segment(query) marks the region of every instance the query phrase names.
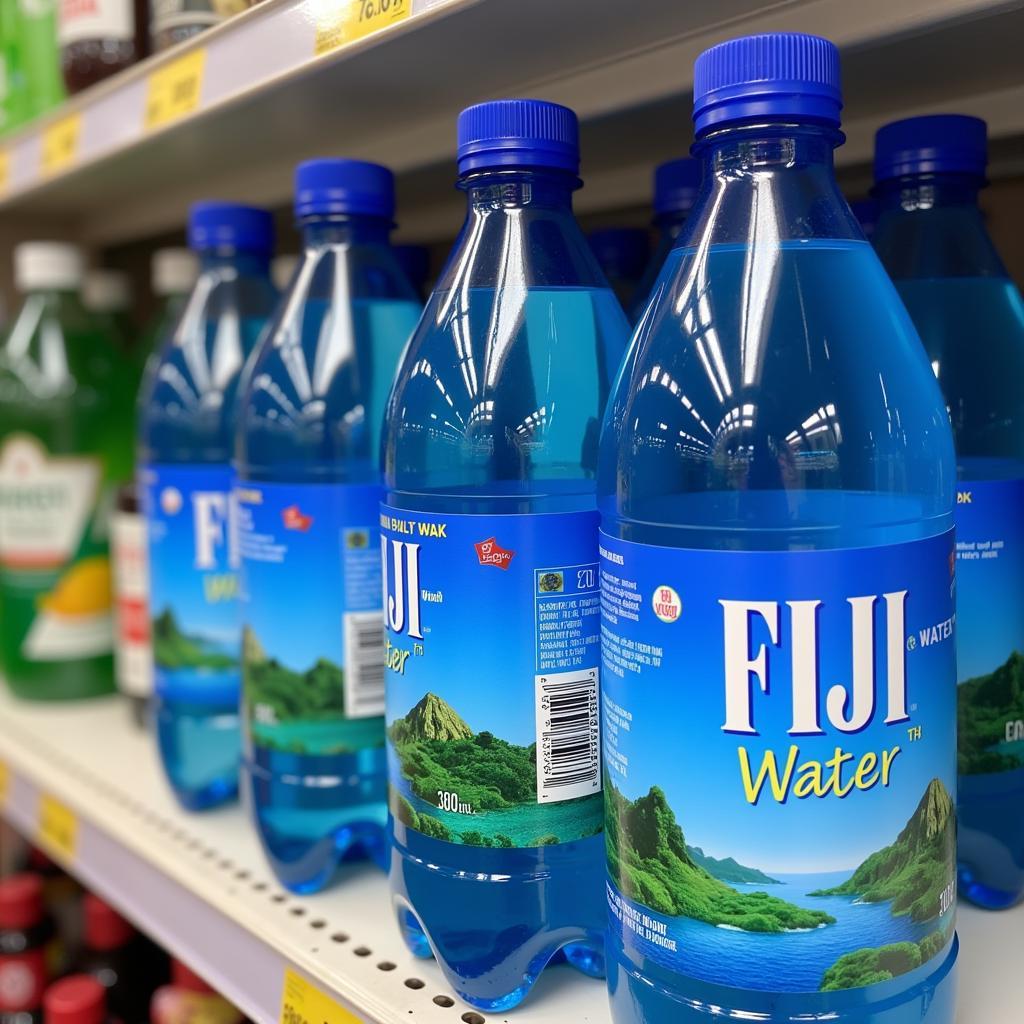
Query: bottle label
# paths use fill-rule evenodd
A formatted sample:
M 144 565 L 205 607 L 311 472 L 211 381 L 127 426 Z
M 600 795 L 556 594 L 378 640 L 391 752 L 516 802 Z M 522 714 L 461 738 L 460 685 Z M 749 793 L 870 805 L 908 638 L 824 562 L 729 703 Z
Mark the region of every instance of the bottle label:
M 884 547 L 812 552 L 745 552 L 675 549 L 622 541 L 601 533 L 604 749 L 611 922 L 627 950 L 685 976 L 739 988 L 779 992 L 830 991 L 868 986 L 917 970 L 941 955 L 953 935 L 955 907 L 955 679 L 953 531 L 942 536 Z
M 116 42 L 132 42 L 134 38 L 134 8 L 132 0 L 59 0 L 58 13 L 58 43 L 61 47 L 83 40 L 106 40 Z
M 959 764 L 962 775 L 1004 772 L 1024 773 L 1024 479 L 960 482 L 956 510 L 958 599 Z
M 145 468 L 143 496 L 150 556 L 150 607 L 155 692 L 160 698 L 200 704 L 232 704 L 238 699 L 240 634 L 238 614 L 237 546 L 235 540 L 231 469 L 225 465 L 178 465 L 152 464 Z
M 153 0 L 151 7 L 151 24 L 150 29 L 152 34 L 184 27 L 193 27 L 212 26 L 224 20 L 228 13 L 236 13 L 232 4 L 223 5 L 223 10 L 217 9 L 211 0 Z
M 123 693 L 140 698 L 149 697 L 153 688 L 153 673 L 149 613 L 149 571 L 145 519 L 140 513 L 118 510 L 111 518 L 111 542 L 116 608 L 116 637 L 115 664 L 118 687 Z
M 100 510 L 101 470 L 99 460 L 78 456 L 51 456 L 37 439 L 25 434 L 12 434 L 0 446 L 0 569 L 4 602 L 5 645 L 13 644 L 19 656 L 27 661 L 50 662 L 109 654 L 113 644 L 111 585 L 105 519 Z
M 44 946 L 25 950 L 20 953 L 0 954 L 0 1012 L 26 1015 L 26 1019 L 31 1019 L 28 1015 L 40 1009 L 47 980 L 46 950 Z
M 304 755 L 336 755 L 384 745 L 384 684 L 379 535 L 377 525 L 382 488 L 371 485 L 254 483 L 236 484 L 242 570 L 243 672 L 250 743 L 257 748 Z
M 431 837 L 468 845 L 523 848 L 575 841 L 602 831 L 599 719 L 599 611 L 596 512 L 528 515 L 441 515 L 380 506 L 385 597 L 388 748 L 392 812 L 398 822 Z

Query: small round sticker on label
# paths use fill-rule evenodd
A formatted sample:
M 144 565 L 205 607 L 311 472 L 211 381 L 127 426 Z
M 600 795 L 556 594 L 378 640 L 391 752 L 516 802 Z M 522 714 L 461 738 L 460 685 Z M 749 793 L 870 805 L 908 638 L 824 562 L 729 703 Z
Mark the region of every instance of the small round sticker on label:
M 669 623 L 677 621 L 682 609 L 680 596 L 672 587 L 665 585 L 659 585 L 652 596 L 652 608 L 657 618 L 662 622 Z

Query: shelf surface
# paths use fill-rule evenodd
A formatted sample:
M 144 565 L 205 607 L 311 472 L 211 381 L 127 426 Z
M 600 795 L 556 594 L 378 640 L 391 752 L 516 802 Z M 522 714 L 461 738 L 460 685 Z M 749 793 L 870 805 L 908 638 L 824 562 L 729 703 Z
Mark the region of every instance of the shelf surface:
M 36 231 L 51 228 L 91 244 L 114 244 L 179 229 L 190 201 L 216 195 L 277 205 L 288 203 L 293 165 L 308 156 L 341 154 L 384 161 L 399 173 L 399 207 L 405 238 L 431 239 L 452 234 L 462 205 L 451 191 L 455 116 L 468 103 L 500 95 L 539 95 L 574 106 L 583 121 L 584 189 L 577 204 L 581 212 L 647 202 L 652 164 L 679 154 L 690 144 L 689 103 L 694 58 L 708 45 L 742 32 L 808 30 L 836 40 L 843 52 L 848 144 L 838 152 L 841 163 L 866 164 L 877 125 L 894 117 L 951 109 L 987 117 L 994 140 L 1024 138 L 1024 91 L 1019 66 L 1024 10 L 1023 0 L 693 0 L 646 0 L 640 7 L 617 0 L 266 0 L 251 10 L 74 98 L 40 121 L 0 144 L 0 210 L 8 224 Z M 367 28 L 352 20 L 368 6 L 377 13 Z
M 455 999 L 435 964 L 410 957 L 392 920 L 385 878 L 369 865 L 348 869 L 328 891 L 311 897 L 293 897 L 276 885 L 240 807 L 191 816 L 180 810 L 166 788 L 148 735 L 132 725 L 120 700 L 108 699 L 72 705 L 29 705 L 16 702 L 3 690 L 0 701 L 0 812 L 29 838 L 39 840 L 41 826 L 52 836 L 41 844 L 71 872 L 211 982 L 259 1024 L 278 1023 L 286 969 L 296 972 L 361 1020 L 393 1024 L 413 1018 L 426 1024 L 457 1024 L 471 1009 Z M 1020 1024 L 1018 975 L 1024 943 L 1024 907 L 995 915 L 960 905 L 960 1024 Z M 525 1005 L 508 1014 L 470 1015 L 469 1023 L 562 1024 L 609 1024 L 604 987 L 565 966 L 546 970 Z

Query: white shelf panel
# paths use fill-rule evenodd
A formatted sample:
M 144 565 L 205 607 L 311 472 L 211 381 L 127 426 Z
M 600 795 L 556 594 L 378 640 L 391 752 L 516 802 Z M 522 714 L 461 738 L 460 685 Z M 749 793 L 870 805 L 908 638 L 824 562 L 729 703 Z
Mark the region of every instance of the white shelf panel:
M 207 195 L 280 205 L 289 202 L 293 164 L 308 156 L 342 154 L 385 161 L 399 173 L 400 218 L 405 238 L 432 239 L 454 233 L 462 211 L 451 190 L 455 114 L 468 103 L 499 95 L 539 95 L 574 106 L 583 120 L 584 188 L 577 206 L 583 212 L 648 202 L 652 164 L 683 152 L 689 143 L 689 96 L 694 58 L 707 46 L 741 32 L 784 30 L 818 31 L 843 48 L 849 142 L 838 157 L 844 163 L 867 161 L 874 129 L 887 118 L 945 108 L 987 116 L 994 139 L 1024 136 L 1024 91 L 1019 72 L 1019 41 L 1024 35 L 1024 4 L 1019 0 L 718 0 L 646 0 L 639 6 L 615 0 L 409 0 L 409 17 L 324 54 L 316 55 L 317 20 L 358 0 L 266 0 L 245 14 L 88 91 L 0 146 L 7 154 L 6 188 L 0 187 L 0 211 L 13 231 L 55 230 L 94 244 L 118 243 L 180 228 L 189 202 Z M 158 131 L 146 132 L 144 114 L 150 79 L 181 57 L 203 50 L 207 61 L 198 104 L 192 113 Z M 81 117 L 75 160 L 49 176 L 41 168 L 45 133 L 70 116 Z
M 385 878 L 369 865 L 348 869 L 328 892 L 308 897 L 292 897 L 275 884 L 241 808 L 235 807 L 192 816 L 180 810 L 164 785 L 150 737 L 130 724 L 127 710 L 114 698 L 69 705 L 32 705 L 16 702 L 0 691 L 0 760 L 5 781 L 0 784 L 0 811 L 29 838 L 37 837 L 41 798 L 56 798 L 74 814 L 78 828 L 72 856 L 60 857 L 65 867 L 210 981 L 259 1024 L 278 1024 L 285 968 L 296 970 L 362 1020 L 390 1024 L 412 1020 L 426 1024 L 479 1023 L 479 1017 L 454 997 L 434 963 L 413 959 L 405 950 L 393 921 Z M 958 925 L 962 945 L 959 1024 L 1021 1024 L 1018 980 L 1024 945 L 1024 906 L 997 915 L 962 906 Z M 609 1024 L 604 987 L 565 966 L 546 970 L 525 1004 L 509 1014 L 482 1014 L 486 1024 Z

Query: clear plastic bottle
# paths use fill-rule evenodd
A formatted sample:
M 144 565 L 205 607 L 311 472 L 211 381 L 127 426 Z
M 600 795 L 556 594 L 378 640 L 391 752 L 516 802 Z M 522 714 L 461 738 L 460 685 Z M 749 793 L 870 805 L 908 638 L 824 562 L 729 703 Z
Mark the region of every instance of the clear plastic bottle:
M 394 180 L 389 169 L 361 161 L 327 158 L 301 164 L 296 171 L 295 212 L 304 248 L 289 289 L 254 359 L 240 408 L 237 459 L 237 497 L 242 588 L 244 723 L 243 785 L 265 850 L 279 880 L 293 891 L 315 891 L 328 882 L 340 860 L 362 853 L 385 867 L 386 779 L 379 517 L 381 496 L 379 454 L 385 402 L 404 346 L 422 311 L 387 242 L 394 212 Z
M 992 244 L 977 202 L 987 163 L 986 125 L 976 117 L 937 115 L 898 121 L 878 131 L 874 174 L 881 212 L 874 244 L 921 335 L 950 412 L 958 458 L 957 533 L 957 608 L 960 777 L 958 811 L 960 893 L 982 906 L 1001 909 L 1024 896 L 1024 303 Z
M 636 291 L 649 259 L 650 241 L 648 231 L 641 228 L 612 227 L 593 231 L 588 234 L 588 241 L 603 271 L 624 309 L 636 300 Z
M 701 181 L 702 169 L 701 162 L 688 156 L 661 163 L 654 171 L 654 224 L 658 230 L 658 239 L 654 251 L 636 288 L 632 304 L 626 308 L 633 323 L 637 322 L 646 308 L 654 284 L 696 199 Z
M 396 910 L 409 946 L 417 955 L 436 955 L 451 985 L 467 1002 L 496 1012 L 517 1005 L 558 950 L 590 975 L 601 975 L 604 924 L 598 728 L 598 652 L 595 477 L 599 423 L 629 327 L 571 212 L 579 160 L 576 116 L 566 108 L 538 100 L 503 100 L 471 107 L 459 116 L 459 186 L 468 196 L 468 217 L 404 357 L 390 398 L 383 451 L 387 494 L 381 511 L 385 550 L 386 678 L 393 847 L 390 875 Z
M 605 796 L 609 879 L 609 985 L 615 1024 L 679 1024 L 723 1019 L 844 1024 L 952 1024 L 955 1006 L 955 838 L 954 455 L 946 410 L 913 324 L 835 184 L 832 153 L 841 140 L 838 50 L 824 39 L 797 33 L 743 37 L 707 50 L 695 64 L 695 152 L 705 165 L 702 188 L 629 347 L 602 432 L 600 471 Z
M 83 274 L 82 254 L 73 246 L 51 242 L 22 243 L 15 251 L 15 283 L 25 299 L 0 353 L 0 420 L 5 428 L 0 450 L 0 642 L 5 680 L 16 694 L 30 699 L 61 700 L 107 693 L 113 689 L 111 580 L 108 553 L 108 517 L 115 486 L 131 477 L 131 407 L 118 352 L 77 300 Z
M 265 210 L 210 201 L 193 206 L 189 227 L 190 245 L 200 255 L 200 273 L 176 325 L 148 372 L 140 404 L 138 460 L 150 555 L 150 609 L 154 658 L 155 714 L 161 757 L 171 786 L 186 809 L 202 809 L 233 798 L 236 793 L 239 755 L 240 635 L 231 469 L 238 383 L 244 365 L 275 306 L 277 296 L 268 275 L 273 243 L 272 219 Z
M 137 353 L 138 361 L 144 365 L 162 347 L 162 343 L 174 329 L 184 309 L 188 297 L 195 285 L 199 270 L 199 261 L 195 252 L 185 247 L 169 247 L 156 250 L 151 258 L 151 290 L 156 302 L 156 308 L 143 331 Z

